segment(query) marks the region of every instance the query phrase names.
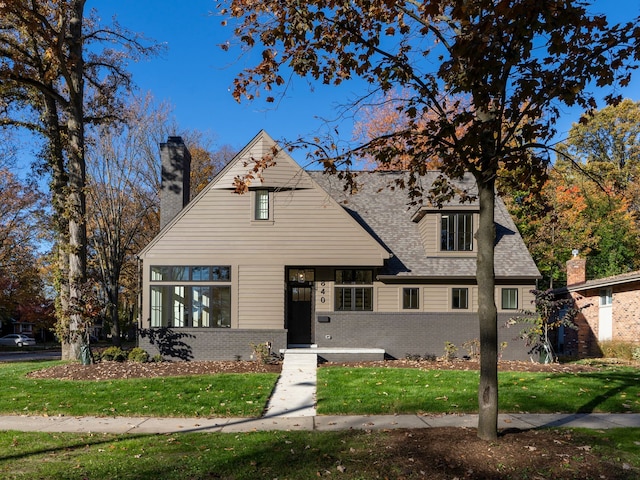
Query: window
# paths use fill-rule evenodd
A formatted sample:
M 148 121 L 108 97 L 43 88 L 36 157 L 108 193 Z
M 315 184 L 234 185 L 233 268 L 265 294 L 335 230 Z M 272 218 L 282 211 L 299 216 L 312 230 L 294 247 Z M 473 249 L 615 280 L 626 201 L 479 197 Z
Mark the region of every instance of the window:
M 151 282 L 161 282 L 161 284 L 152 284 L 150 288 L 150 327 L 186 327 L 201 328 L 214 327 L 229 328 L 231 324 L 231 285 L 220 284 L 231 280 L 230 276 L 231 268 L 227 266 L 151 266 Z M 185 282 L 197 283 L 191 285 Z
M 195 282 L 222 281 L 230 281 L 230 266 L 151 266 L 151 282 L 178 282 L 191 281 Z
M 403 288 L 403 309 L 407 310 L 408 309 L 419 309 L 419 288 Z
M 452 288 L 452 309 L 468 309 L 468 288 Z
M 473 251 L 473 213 L 451 213 L 451 214 L 441 214 L 441 251 Z
M 369 270 L 346 269 L 342 270 L 336 270 L 335 307 L 335 311 L 373 311 L 373 287 L 363 285 L 372 285 L 373 281 L 373 272 Z
M 269 191 L 264 189 L 260 189 L 255 191 L 254 218 L 256 220 L 270 220 L 269 202 L 270 203 L 269 195 Z
M 607 306 L 612 305 L 612 289 L 610 288 L 600 289 L 600 306 Z
M 502 288 L 502 310 L 514 310 L 518 308 L 518 288 Z

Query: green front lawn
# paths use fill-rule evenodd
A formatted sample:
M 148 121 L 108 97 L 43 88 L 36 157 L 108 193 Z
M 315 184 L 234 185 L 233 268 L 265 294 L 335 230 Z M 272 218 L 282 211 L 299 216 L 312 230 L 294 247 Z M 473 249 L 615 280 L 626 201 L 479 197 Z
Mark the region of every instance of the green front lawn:
M 115 379 L 107 381 L 81 381 L 30 379 L 25 377 L 28 372 L 56 364 L 52 362 L 34 363 L 12 363 L 0 364 L 0 413 L 5 414 L 119 416 L 195 417 L 199 416 L 254 417 L 260 416 L 277 380 L 278 374 L 226 374 L 138 379 Z
M 105 381 L 81 381 L 30 379 L 25 374 L 56 362 L 0 364 L 0 414 L 127 416 L 164 416 L 183 417 L 204 416 L 257 417 L 262 414 L 277 379 L 277 374 L 226 374 L 138 379 L 116 379 Z M 477 413 L 478 371 L 471 371 L 382 368 L 324 367 L 318 369 L 317 405 L 319 414 L 398 414 L 421 413 Z M 565 413 L 585 412 L 640 412 L 640 369 L 619 367 L 584 373 L 552 373 L 499 372 L 500 412 Z
M 342 480 L 361 480 L 375 478 L 431 479 L 476 478 L 499 480 L 537 480 L 550 478 L 577 480 L 609 478 L 635 479 L 640 467 L 637 444 L 640 429 L 611 429 L 605 432 L 579 431 L 571 433 L 548 430 L 507 435 L 490 444 L 481 444 L 473 432 L 463 429 L 448 430 L 384 431 L 351 430 L 336 432 L 253 432 L 237 434 L 201 433 L 162 435 L 132 435 L 0 432 L 0 478 L 8 480 L 54 479 L 81 480 L 90 479 L 173 480 L 196 479 L 301 479 L 338 478 Z M 477 455 L 484 450 L 490 451 L 487 455 Z
M 426 370 L 395 368 L 370 368 L 326 367 L 318 369 L 318 384 L 317 401 L 319 414 L 397 414 L 420 413 L 477 413 L 477 394 L 479 373 L 475 371 L 441 370 Z M 511 372 L 499 372 L 499 408 L 501 412 L 529 412 L 533 413 L 578 412 L 627 412 L 640 413 L 640 370 L 632 368 L 608 368 L 601 371 L 575 374 Z

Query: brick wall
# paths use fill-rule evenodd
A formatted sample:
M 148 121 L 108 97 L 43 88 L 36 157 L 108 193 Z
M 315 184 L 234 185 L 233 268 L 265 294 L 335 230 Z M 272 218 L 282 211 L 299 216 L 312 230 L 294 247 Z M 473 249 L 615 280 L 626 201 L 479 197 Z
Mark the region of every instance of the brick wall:
M 173 360 L 215 361 L 244 360 L 250 360 L 252 352 L 250 345 L 267 342 L 272 342 L 272 351 L 277 352 L 282 348 L 286 348 L 286 330 L 223 329 L 205 329 L 181 328 L 179 329 L 171 329 L 161 337 L 157 335 L 152 338 L 145 332 L 139 337 L 139 346 L 147 351 L 152 356 L 161 353 L 166 359 Z
M 624 284 L 612 286 L 613 297 L 612 302 L 612 311 L 613 323 L 612 340 L 625 342 L 640 343 L 640 282 L 633 282 Z M 583 357 L 588 356 L 600 356 L 602 353 L 598 345 L 600 301 L 600 288 L 595 288 L 580 292 L 573 292 L 572 296 L 578 305 L 584 307 L 576 319 L 576 323 L 579 328 L 576 339 L 579 355 Z
M 614 287 L 613 292 L 613 340 L 618 340 L 628 342 L 640 343 L 640 282 L 634 282 Z
M 332 312 L 326 315 L 331 319 L 327 323 L 315 322 L 315 339 L 319 347 L 378 348 L 383 348 L 389 356 L 400 359 L 410 354 L 443 356 L 445 342 L 453 342 L 458 348 L 457 356 L 462 357 L 467 351 L 461 346 L 465 342 L 479 338 L 479 326 L 477 314 L 470 313 L 399 313 L 348 312 Z M 498 326 L 499 342 L 507 341 L 507 347 L 501 357 L 506 360 L 528 360 L 527 349 L 522 341 L 516 338 L 521 329 L 516 326 L 507 329 L 502 327 L 512 315 L 499 315 Z

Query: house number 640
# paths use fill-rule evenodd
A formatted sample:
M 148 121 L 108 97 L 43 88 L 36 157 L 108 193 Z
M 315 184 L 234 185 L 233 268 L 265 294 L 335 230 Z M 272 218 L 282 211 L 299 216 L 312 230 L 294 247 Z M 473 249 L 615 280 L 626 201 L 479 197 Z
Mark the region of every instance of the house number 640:
M 320 283 L 321 288 L 320 293 L 321 294 L 320 299 L 320 303 L 323 304 L 326 302 L 326 296 L 325 298 L 326 290 L 325 292 L 326 281 L 325 283 L 324 281 Z

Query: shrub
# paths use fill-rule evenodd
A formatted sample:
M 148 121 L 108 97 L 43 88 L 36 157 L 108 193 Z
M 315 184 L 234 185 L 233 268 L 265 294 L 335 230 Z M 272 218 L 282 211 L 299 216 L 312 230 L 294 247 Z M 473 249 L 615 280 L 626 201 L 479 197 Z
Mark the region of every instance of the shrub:
M 271 354 L 271 345 L 268 341 L 263 343 L 257 343 L 259 344 L 250 343 L 250 346 L 253 352 L 253 358 L 259 362 L 263 364 L 268 364 Z
M 162 355 L 158 353 L 159 354 L 155 354 L 151 359 L 152 362 L 156 363 L 160 363 L 164 361 L 164 359 Z
M 445 341 L 444 354 L 444 359 L 447 361 L 451 361 L 455 359 L 456 358 L 456 354 L 458 349 L 455 344 L 452 343 L 447 341 L 446 343 Z
M 102 353 L 100 358 L 104 361 L 113 361 L 122 362 L 126 360 L 127 356 L 125 352 L 120 348 L 116 346 L 106 348 Z
M 129 361 L 141 363 L 145 363 L 149 361 L 149 354 L 143 349 L 139 347 L 135 347 L 129 352 L 128 357 Z
M 632 360 L 633 356 L 634 348 L 638 348 L 633 343 L 614 340 L 610 340 L 606 341 L 601 341 L 599 345 L 602 352 L 602 356 L 606 358 L 615 358 L 625 360 Z
M 632 354 L 633 359 L 637 361 L 640 361 L 640 346 L 638 346 L 634 348 Z
M 435 361 L 437 360 L 437 356 L 433 354 L 427 353 L 423 355 L 410 353 L 406 353 L 408 354 L 405 354 L 405 359 L 413 361 Z
M 466 341 L 461 346 L 467 351 L 467 355 L 470 359 L 475 360 L 479 359 L 480 355 L 480 343 L 479 339 L 475 338 L 476 339 Z

